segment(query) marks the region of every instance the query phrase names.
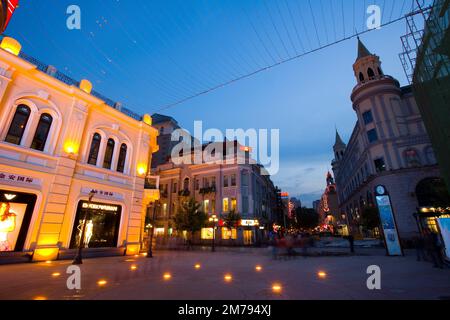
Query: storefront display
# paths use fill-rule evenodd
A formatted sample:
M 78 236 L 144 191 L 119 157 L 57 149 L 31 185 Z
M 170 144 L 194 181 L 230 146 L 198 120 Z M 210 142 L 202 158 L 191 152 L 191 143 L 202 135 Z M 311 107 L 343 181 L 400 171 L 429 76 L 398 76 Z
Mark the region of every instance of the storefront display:
M 85 216 L 87 217 L 86 228 L 84 240 L 84 248 L 98 248 L 117 247 L 122 207 L 117 205 L 100 203 L 89 203 L 85 201 L 80 201 L 77 211 L 74 224 L 70 246 L 73 249 L 78 247 L 85 221 Z
M 20 193 L 4 190 L 0 190 L 0 252 L 4 252 L 21 251 L 23 248 L 36 201 L 36 195 Z

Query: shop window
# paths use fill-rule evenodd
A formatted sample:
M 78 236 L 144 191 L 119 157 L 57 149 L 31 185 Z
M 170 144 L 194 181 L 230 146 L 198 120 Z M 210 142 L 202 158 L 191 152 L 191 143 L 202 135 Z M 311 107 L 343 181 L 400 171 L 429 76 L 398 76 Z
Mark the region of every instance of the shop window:
M 373 116 L 371 110 L 367 111 L 362 114 L 364 123 L 366 124 L 364 125 L 367 125 L 373 122 Z
M 44 151 L 45 146 L 50 130 L 53 120 L 53 119 L 50 115 L 45 113 L 41 115 L 31 146 L 31 148 L 40 151 Z
M 86 229 L 83 242 L 83 246 L 86 248 L 96 248 L 117 247 L 122 207 L 116 205 L 110 204 L 87 202 L 81 200 L 78 206 L 73 229 L 70 247 L 73 249 L 78 247 L 80 242 L 84 224 L 86 223 Z M 86 220 L 83 219 L 87 216 Z
M 100 134 L 96 133 L 95 133 L 92 139 L 89 155 L 88 160 L 88 164 L 93 165 L 97 165 L 98 158 L 101 141 L 101 137 Z
M 109 139 L 107 142 L 107 144 L 105 152 L 104 160 L 103 164 L 103 168 L 107 169 L 111 169 L 112 163 L 113 153 L 114 155 L 115 142 L 113 139 Z
M 223 201 L 223 211 L 224 213 L 228 213 L 229 211 L 229 200 L 228 198 L 224 198 Z
M 382 172 L 386 171 L 386 166 L 383 158 L 379 158 L 379 159 L 374 160 L 375 168 L 377 172 Z
M 201 233 L 201 239 L 204 240 L 212 240 L 214 237 L 214 229 L 212 228 L 202 228 Z
M 25 105 L 19 105 L 17 108 L 9 129 L 6 137 L 5 141 L 12 144 L 20 145 L 27 124 L 30 116 L 31 111 L 30 108 Z
M 252 245 L 253 243 L 253 231 L 251 230 L 243 230 L 243 239 L 244 245 Z
M 117 171 L 121 173 L 124 173 L 125 169 L 125 165 L 127 154 L 127 150 L 128 148 L 126 144 L 122 144 L 120 148 L 118 162 L 117 167 Z
M 18 193 L 13 191 L 0 190 L 0 252 L 23 251 L 30 223 L 34 210 L 37 197 L 31 194 Z
M 223 227 L 221 231 L 223 241 L 224 240 L 236 240 L 237 238 L 237 229 L 235 228 L 229 228 Z

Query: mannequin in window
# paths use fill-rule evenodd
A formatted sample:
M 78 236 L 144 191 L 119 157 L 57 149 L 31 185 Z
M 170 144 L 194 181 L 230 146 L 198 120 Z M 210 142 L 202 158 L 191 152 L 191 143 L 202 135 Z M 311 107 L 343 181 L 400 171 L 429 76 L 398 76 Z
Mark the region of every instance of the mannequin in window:
M 10 203 L 2 203 L 0 206 L 0 252 L 5 252 L 14 250 L 13 249 L 8 239 L 9 233 L 14 232 L 16 228 L 16 219 L 17 215 L 10 211 Z

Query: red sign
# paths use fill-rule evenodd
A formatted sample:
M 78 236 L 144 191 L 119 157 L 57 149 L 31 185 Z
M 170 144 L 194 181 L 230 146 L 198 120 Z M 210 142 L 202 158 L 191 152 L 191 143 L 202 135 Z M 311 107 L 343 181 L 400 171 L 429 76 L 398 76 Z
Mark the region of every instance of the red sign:
M 19 2 L 19 0 L 7 0 L 8 3 L 7 8 L 6 17 L 2 32 L 4 32 L 6 29 L 11 19 L 14 12 L 18 6 Z

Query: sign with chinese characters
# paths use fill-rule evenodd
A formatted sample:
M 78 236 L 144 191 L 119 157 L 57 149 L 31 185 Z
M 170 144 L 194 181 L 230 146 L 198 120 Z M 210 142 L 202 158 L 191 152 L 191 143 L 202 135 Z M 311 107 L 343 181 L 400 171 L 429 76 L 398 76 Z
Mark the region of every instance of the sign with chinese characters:
M 379 211 L 380 221 L 384 235 L 386 245 L 389 256 L 402 256 L 403 254 L 399 238 L 392 207 L 390 197 L 387 193 L 386 189 L 382 186 L 378 186 L 375 191 L 376 191 L 376 200 L 377 206 Z
M 0 182 L 14 182 L 23 184 L 36 185 L 40 185 L 42 180 L 31 177 L 20 175 L 8 173 L 0 172 Z
M 122 200 L 124 199 L 124 195 L 119 193 L 112 192 L 107 190 L 100 190 L 88 188 L 83 188 L 81 193 L 88 194 L 92 191 L 96 192 L 95 193 L 94 199 L 96 197 L 100 197 L 113 199 Z

